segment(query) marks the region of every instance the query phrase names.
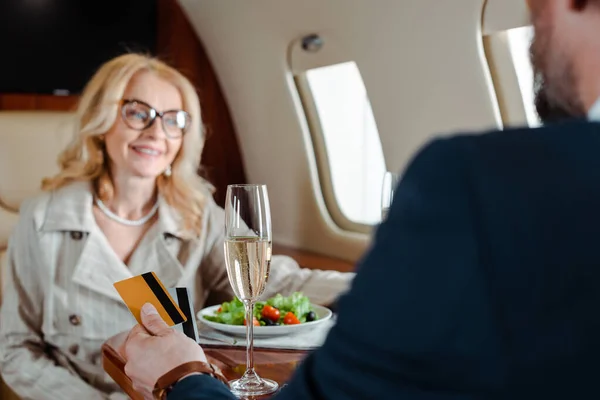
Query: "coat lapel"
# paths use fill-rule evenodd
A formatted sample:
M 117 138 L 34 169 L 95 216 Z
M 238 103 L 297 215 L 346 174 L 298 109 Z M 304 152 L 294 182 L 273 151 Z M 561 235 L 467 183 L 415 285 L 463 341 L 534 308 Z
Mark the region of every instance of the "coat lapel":
M 73 282 L 87 289 L 98 293 L 118 301 L 122 301 L 121 297 L 113 286 L 115 282 L 133 277 L 132 273 L 116 255 L 110 246 L 102 231 L 98 227 L 88 234 L 87 242 L 74 270 L 72 278 Z
M 114 282 L 131 277 L 131 273 L 116 255 L 96 223 L 92 212 L 93 198 L 90 182 L 76 182 L 54 192 L 48 206 L 45 218 L 41 226 L 41 230 L 46 231 L 71 232 L 71 236 L 65 235 L 63 240 L 85 240 L 86 242 L 80 255 L 76 259 L 74 267 L 70 266 L 62 266 L 62 268 L 73 268 L 72 281 L 85 288 L 121 302 L 120 297 L 113 285 Z
M 176 287 L 180 280 L 183 274 L 183 267 L 177 257 L 183 244 L 186 240 L 186 232 L 181 230 L 182 223 L 181 216 L 167 204 L 163 197 L 159 195 L 159 217 L 157 223 L 147 234 L 132 257 L 130 264 L 130 269 L 133 274 L 136 275 L 146 272 L 155 272 L 158 277 L 166 287 Z
M 183 274 L 183 268 L 176 256 L 177 255 L 181 244 L 178 238 L 165 234 L 160 231 L 160 225 L 155 225 L 147 234 L 145 238 L 141 241 L 130 261 L 129 269 L 133 275 L 138 275 L 147 272 L 155 272 L 157 276 L 166 287 L 176 287 Z

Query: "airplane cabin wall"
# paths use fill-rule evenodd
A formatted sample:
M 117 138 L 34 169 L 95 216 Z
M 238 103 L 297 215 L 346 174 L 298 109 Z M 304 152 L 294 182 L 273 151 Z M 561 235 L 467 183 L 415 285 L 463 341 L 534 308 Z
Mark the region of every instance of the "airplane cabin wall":
M 526 8 L 521 0 L 375 0 L 306 0 L 299 2 L 275 0 L 232 1 L 180 0 L 181 5 L 202 41 L 218 76 L 232 115 L 244 161 L 248 182 L 268 184 L 273 217 L 274 241 L 352 261 L 359 258 L 369 244 L 370 234 L 342 230 L 333 221 L 324 202 L 323 188 L 319 180 L 315 151 L 294 77 L 308 68 L 351 60 L 357 62 L 368 93 L 379 132 L 388 171 L 402 171 L 418 149 L 434 136 L 502 127 L 502 120 L 483 44 L 483 35 L 527 23 Z M 304 53 L 298 46 L 298 39 L 314 32 L 324 39 L 324 47 L 316 53 Z M 519 95 L 512 89 L 513 93 L 504 93 L 505 100 Z

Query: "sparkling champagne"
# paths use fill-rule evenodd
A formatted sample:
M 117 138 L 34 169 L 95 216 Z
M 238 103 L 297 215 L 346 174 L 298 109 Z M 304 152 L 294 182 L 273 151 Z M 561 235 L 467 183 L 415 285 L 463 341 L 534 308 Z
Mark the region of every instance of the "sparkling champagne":
M 271 257 L 271 241 L 255 237 L 236 237 L 225 240 L 225 251 L 227 271 L 230 283 L 237 297 L 241 300 L 247 300 L 256 301 L 263 292 L 269 276 Z

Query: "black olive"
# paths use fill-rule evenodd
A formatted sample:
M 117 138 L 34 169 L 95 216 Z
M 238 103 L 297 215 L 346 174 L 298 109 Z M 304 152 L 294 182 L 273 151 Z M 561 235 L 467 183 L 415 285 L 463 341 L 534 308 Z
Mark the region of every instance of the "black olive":
M 262 320 L 265 324 L 265 326 L 273 326 L 274 324 L 274 322 L 267 318 L 263 318 Z
M 306 321 L 308 322 L 316 320 L 316 315 L 314 311 L 310 311 L 310 312 L 306 314 Z

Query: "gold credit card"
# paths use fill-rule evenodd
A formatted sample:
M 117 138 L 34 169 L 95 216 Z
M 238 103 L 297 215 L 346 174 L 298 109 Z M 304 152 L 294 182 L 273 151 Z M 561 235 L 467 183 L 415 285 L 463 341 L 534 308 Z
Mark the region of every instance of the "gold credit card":
M 139 323 L 142 324 L 141 317 L 141 308 L 146 303 L 150 303 L 154 305 L 163 319 L 170 327 L 181 323 L 188 320 L 185 315 L 171 296 L 168 291 L 160 281 L 154 272 L 150 272 L 114 283 L 114 286 L 131 312 Z

